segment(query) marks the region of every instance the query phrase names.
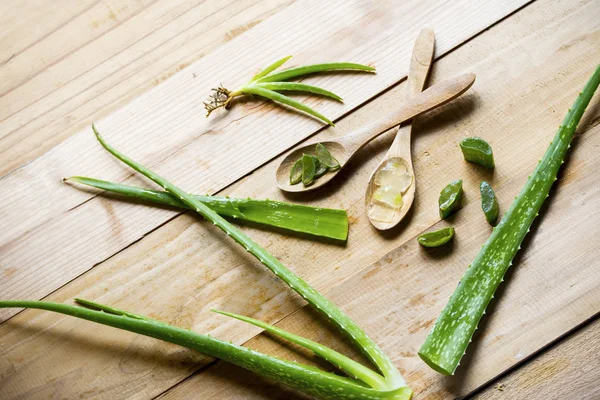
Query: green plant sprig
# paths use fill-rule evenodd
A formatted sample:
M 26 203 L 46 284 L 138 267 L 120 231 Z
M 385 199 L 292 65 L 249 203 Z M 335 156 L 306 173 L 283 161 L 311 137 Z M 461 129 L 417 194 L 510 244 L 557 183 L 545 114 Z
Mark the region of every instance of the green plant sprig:
M 348 218 L 346 210 L 316 207 L 270 200 L 261 200 L 202 195 L 192 195 L 198 200 L 219 214 L 237 221 L 246 221 L 289 231 L 340 241 L 346 241 L 348 237 Z M 189 206 L 168 192 L 152 190 L 139 187 L 110 182 L 87 177 L 76 176 L 63 179 L 68 183 L 76 183 L 122 195 L 128 198 L 165 205 L 178 208 L 191 209 Z
M 443 311 L 419 351 L 419 356 L 433 369 L 445 375 L 453 374 L 463 356 L 477 326 L 497 288 L 502 281 L 531 225 L 537 216 L 555 181 L 579 122 L 595 91 L 600 84 L 600 66 L 598 66 L 569 111 L 549 147 L 511 206 L 485 243 L 473 262 L 468 268 Z
M 349 70 L 369 72 L 374 72 L 376 68 L 360 64 L 344 62 L 319 64 L 297 67 L 277 72 L 274 71 L 292 57 L 288 56 L 277 61 L 258 73 L 246 84 L 233 91 L 228 90 L 222 86 L 214 89 L 208 100 L 204 104 L 208 116 L 215 110 L 222 107 L 226 109 L 230 108 L 232 100 L 236 97 L 244 95 L 257 95 L 307 113 L 333 126 L 332 121 L 307 105 L 278 92 L 285 91 L 305 92 L 325 96 L 341 102 L 342 98 L 334 93 L 316 86 L 295 82 L 285 82 L 291 79 L 311 74 L 330 71 Z
M 227 313 L 228 315 L 262 327 L 272 333 L 304 346 L 340 368 L 352 377 L 347 378 L 323 371 L 317 368 L 268 356 L 243 347 L 162 323 L 156 320 L 85 300 L 75 300 L 88 308 L 56 303 L 37 301 L 0 301 L 0 308 L 13 307 L 37 308 L 69 315 L 141 334 L 184 346 L 237 365 L 261 375 L 323 399 L 381 399 L 410 400 L 412 392 L 393 363 L 367 334 L 340 309 L 287 268 L 277 259 L 215 212 L 197 199 L 150 170 L 119 152 L 107 143 L 93 126 L 97 138 L 104 148 L 117 158 L 153 181 L 218 227 L 243 247 L 315 308 L 341 329 L 352 341 L 377 367 L 379 371 L 373 371 L 325 346 L 252 319 Z

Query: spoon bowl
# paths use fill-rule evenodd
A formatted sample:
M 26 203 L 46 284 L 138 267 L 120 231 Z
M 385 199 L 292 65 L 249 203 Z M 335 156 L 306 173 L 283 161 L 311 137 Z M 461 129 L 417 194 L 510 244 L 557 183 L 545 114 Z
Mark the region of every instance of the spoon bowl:
M 301 183 L 294 185 L 290 185 L 290 173 L 293 166 L 303 154 L 315 155 L 315 148 L 318 142 L 311 143 L 294 150 L 286 156 L 279 166 L 276 172 L 276 183 L 281 190 L 288 192 L 304 192 L 314 190 L 330 182 L 360 149 L 377 137 L 391 128 L 448 102 L 466 92 L 473 85 L 476 75 L 470 72 L 439 83 L 411 98 L 401 107 L 378 120 L 338 139 L 322 142 L 327 149 L 338 161 L 341 167 L 336 170 L 328 172 L 314 181 L 313 185 L 305 186 Z

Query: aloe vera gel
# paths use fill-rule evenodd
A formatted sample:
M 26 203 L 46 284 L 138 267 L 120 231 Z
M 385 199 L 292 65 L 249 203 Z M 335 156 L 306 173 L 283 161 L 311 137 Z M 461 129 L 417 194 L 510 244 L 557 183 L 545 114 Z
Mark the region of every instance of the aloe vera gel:
M 406 193 L 412 184 L 412 175 L 409 171 L 408 163 L 402 158 L 398 157 L 394 157 L 387 160 L 377 169 L 374 175 L 373 195 L 369 196 L 371 200 L 368 205 L 368 214 L 371 219 L 382 222 L 392 222 L 394 218 L 401 210 L 404 203 L 403 197 Z

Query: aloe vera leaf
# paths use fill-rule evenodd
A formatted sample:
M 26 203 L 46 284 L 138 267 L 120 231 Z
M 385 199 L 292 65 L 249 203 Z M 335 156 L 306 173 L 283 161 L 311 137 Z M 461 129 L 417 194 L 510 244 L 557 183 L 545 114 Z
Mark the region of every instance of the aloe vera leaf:
M 348 237 L 348 217 L 345 210 L 316 207 L 269 200 L 262 200 L 196 195 L 192 195 L 198 200 L 219 214 L 237 220 L 251 222 L 295 232 L 342 241 L 346 241 Z M 152 202 L 179 208 L 192 209 L 176 197 L 167 192 L 152 190 L 85 177 L 75 176 L 64 180 L 68 182 L 75 182 L 140 200 Z
M 549 192 L 556 178 L 578 124 L 595 91 L 600 84 L 600 64 L 570 109 L 549 147 L 517 197 L 483 246 L 473 262 L 468 268 L 428 336 L 419 351 L 419 356 L 433 369 L 445 375 L 453 374 L 459 363 L 485 310 L 509 267 L 523 240 L 527 234 L 545 199 L 549 196 Z
M 276 91 L 290 91 L 307 92 L 321 95 L 332 98 L 341 102 L 343 101 L 341 97 L 330 91 L 314 86 L 301 83 L 293 82 L 266 82 L 262 83 L 255 85 L 264 89 Z
M 498 202 L 493 189 L 489 183 L 483 180 L 480 184 L 480 191 L 482 203 L 482 209 L 484 213 L 486 219 L 489 224 L 494 225 L 498 217 L 499 213 L 499 207 Z
M 291 56 L 287 56 L 275 62 L 264 69 L 253 77 L 250 82 L 253 82 L 267 75 L 273 71 L 278 68 L 290 59 L 293 57 Z
M 327 63 L 310 65 L 293 68 L 269 74 L 257 80 L 257 82 L 279 82 L 284 81 L 301 76 L 322 72 L 341 70 L 352 70 L 368 72 L 375 72 L 375 68 L 373 67 L 360 64 L 344 62 L 338 62 L 336 63 Z
M 329 119 L 320 113 L 303 103 L 281 94 L 274 91 L 262 88 L 254 84 L 242 87 L 240 90 L 244 93 L 257 95 L 283 104 L 307 113 L 319 119 L 332 126 L 335 126 Z
M 406 383 L 391 360 L 363 330 L 338 307 L 283 265 L 280 261 L 242 232 L 236 228 L 227 221 L 195 198 L 152 171 L 121 153 L 105 142 L 94 126 L 92 126 L 98 140 L 103 147 L 115 157 L 177 197 L 222 230 L 257 259 L 316 309 L 337 325 L 342 332 L 375 364 L 383 375 L 390 389 L 398 389 L 406 387 Z
M 90 302 L 100 309 L 118 310 L 116 313 L 89 309 L 65 304 L 39 301 L 11 300 L 0 302 L 0 308 L 31 308 L 51 311 L 79 318 L 173 343 L 234 364 L 268 378 L 323 399 L 382 399 L 409 400 L 412 392 L 407 386 L 390 390 L 380 390 L 367 387 L 359 381 L 329 373 L 314 367 L 269 356 L 235 344 L 173 326 L 146 317 L 134 318 L 127 312 Z
M 256 319 L 236 314 L 218 310 L 211 310 L 217 313 L 234 318 L 259 327 L 270 333 L 281 337 L 289 341 L 312 351 L 317 355 L 354 377 L 370 385 L 371 387 L 383 389 L 386 385 L 383 377 L 372 370 L 332 349 L 321 344 L 289 332 Z

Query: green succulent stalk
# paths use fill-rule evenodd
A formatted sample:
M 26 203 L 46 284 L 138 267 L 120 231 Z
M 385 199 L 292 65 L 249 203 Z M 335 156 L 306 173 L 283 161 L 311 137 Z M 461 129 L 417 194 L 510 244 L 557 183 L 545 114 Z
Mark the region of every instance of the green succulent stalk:
M 234 364 L 319 398 L 328 399 L 383 399 L 406 400 L 412 398 L 412 392 L 393 363 L 367 334 L 338 307 L 287 268 L 277 259 L 205 204 L 152 171 L 122 154 L 107 143 L 94 128 L 97 138 L 104 148 L 117 158 L 151 180 L 217 226 L 245 249 L 301 296 L 312 306 L 336 325 L 370 360 L 377 368 L 376 372 L 325 346 L 253 319 L 222 312 L 224 314 L 261 327 L 271 332 L 306 348 L 335 365 L 350 377 L 341 376 L 310 366 L 280 359 L 211 337 L 168 325 L 159 321 L 93 302 L 77 299 L 78 303 L 84 307 L 40 301 L 0 301 L 0 308 L 13 307 L 37 308 L 61 313 L 145 335 L 187 347 Z
M 204 104 L 208 115 L 215 110 L 222 107 L 226 109 L 230 108 L 232 100 L 236 97 L 246 95 L 254 95 L 263 97 L 309 114 L 332 126 L 332 121 L 307 105 L 280 93 L 289 91 L 309 93 L 328 97 L 341 102 L 342 98 L 334 93 L 316 86 L 295 82 L 287 82 L 288 80 L 311 74 L 330 71 L 349 70 L 369 72 L 374 72 L 375 68 L 359 64 L 343 62 L 319 64 L 296 67 L 277 72 L 274 71 L 291 58 L 289 56 L 275 62 L 254 76 L 249 82 L 235 90 L 231 91 L 221 86 L 214 89 L 208 100 Z
M 569 111 L 546 152 L 509 209 L 483 246 L 473 262 L 468 268 L 432 330 L 421 347 L 418 355 L 433 369 L 445 375 L 453 374 L 465 352 L 475 330 L 487 307 L 521 245 L 541 207 L 547 197 L 560 169 L 578 124 L 595 91 L 600 83 L 600 66 L 598 66 Z
M 340 241 L 346 241 L 348 236 L 348 218 L 346 210 L 314 207 L 270 200 L 261 200 L 202 195 L 191 195 L 196 199 L 201 202 L 220 215 L 238 221 L 245 221 L 261 225 L 318 237 Z M 85 177 L 76 176 L 64 179 L 68 183 L 78 183 L 125 196 L 130 199 L 140 200 L 183 209 L 191 209 L 189 205 L 185 204 L 175 196 L 165 191 L 158 191 Z

